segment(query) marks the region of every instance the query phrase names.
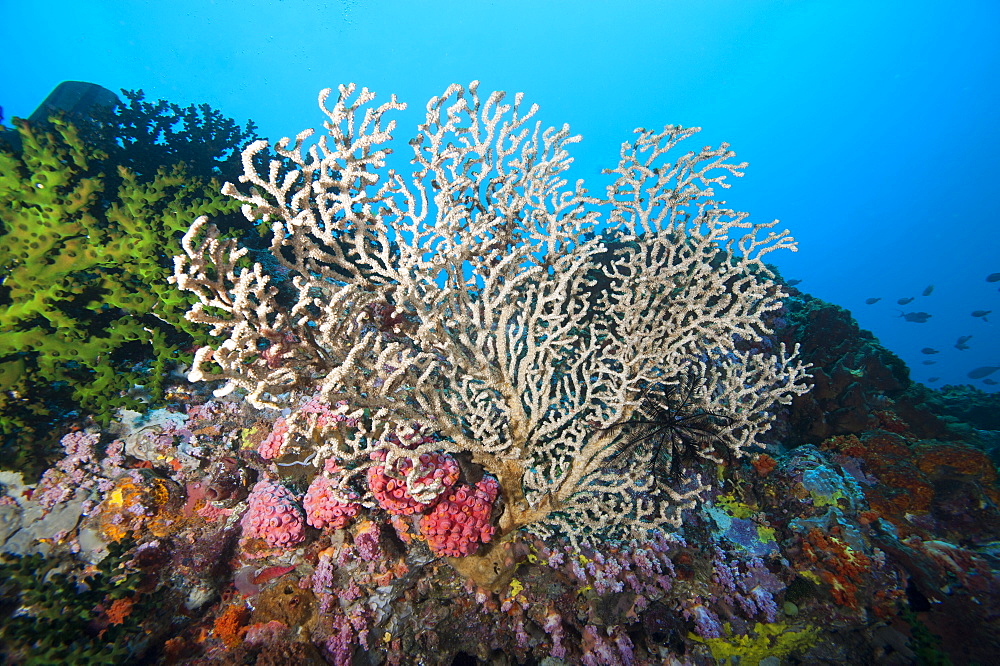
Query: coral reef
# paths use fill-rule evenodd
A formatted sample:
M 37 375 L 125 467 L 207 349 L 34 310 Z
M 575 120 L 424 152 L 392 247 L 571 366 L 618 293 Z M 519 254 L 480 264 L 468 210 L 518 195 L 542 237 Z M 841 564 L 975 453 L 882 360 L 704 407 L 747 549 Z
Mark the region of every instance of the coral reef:
M 535 538 L 524 532 L 486 542 L 479 557 L 435 551 L 436 534 L 423 534 L 422 521 L 453 512 L 452 495 L 490 480 L 464 455 L 398 459 L 398 489 L 412 470 L 415 492 L 381 504 L 363 475 L 357 486 L 343 485 L 343 470 L 328 464 L 319 472 L 293 455 L 264 459 L 257 448 L 272 430 L 235 394 L 216 400 L 192 393 L 186 405 L 126 419 L 106 434 L 74 432 L 64 440 L 65 456 L 35 489 L 1 477 L 6 493 L 0 500 L 3 547 L 35 548 L 49 559 L 28 555 L 40 570 L 75 557 L 97 557 L 112 537 L 137 539 L 109 549 L 128 548 L 128 566 L 145 581 L 126 599 L 87 597 L 78 604 L 95 629 L 69 628 L 90 637 L 106 624 L 117 653 L 170 663 L 257 662 L 298 654 L 307 663 L 528 663 L 711 663 L 730 658 L 769 663 L 767 658 L 897 664 L 946 655 L 955 663 L 984 663 L 995 650 L 998 575 L 996 546 L 1000 529 L 995 467 L 981 449 L 955 441 L 920 440 L 901 417 L 887 412 L 870 430 L 734 461 L 700 506 L 685 511 L 681 529 L 639 539 L 574 544 L 564 537 Z M 296 525 L 289 539 L 268 542 L 247 517 L 258 500 L 247 496 L 259 484 Z M 321 505 L 348 499 L 318 528 L 305 521 L 298 500 L 319 478 Z M 356 435 L 360 424 L 314 408 L 308 415 L 345 439 Z M 45 612 L 27 597 L 8 586 L 5 613 Z M 31 583 L 57 596 L 61 579 L 46 576 Z M 155 587 L 157 608 L 184 609 L 152 616 L 144 605 Z M 8 649 L 32 650 L 27 633 Z M 503 572 L 500 576 L 481 576 L 477 566 Z M 57 528 L 48 521 L 72 506 Z
M 426 121 L 411 143 L 416 170 L 408 177 L 384 167 L 395 126 L 387 114 L 404 107 L 394 99 L 375 107 L 373 93 L 344 85 L 328 109 L 329 89 L 319 95 L 328 133 L 307 150 L 308 131 L 278 142 L 267 171 L 260 167 L 266 142 L 256 142 L 244 152 L 243 191 L 230 182 L 223 191 L 241 202 L 247 219 L 272 226 L 271 257 L 290 274 L 297 299 L 290 307 L 279 281 L 259 264 L 238 268 L 247 251 L 199 218 L 185 236 L 172 280 L 199 298 L 187 318 L 210 326 L 220 343 L 197 350 L 191 380 L 226 380 L 217 397 L 241 387 L 256 408 L 291 412 L 259 449 L 265 457 L 292 456 L 318 467 L 333 459 L 348 486 L 375 464 L 395 478 L 419 504 L 418 487 L 426 483 L 415 460 L 442 452 L 469 456 L 474 467 L 496 478 L 503 503 L 494 529 L 501 538 L 523 528 L 541 536 L 638 536 L 653 525 L 680 524 L 680 513 L 712 484 L 702 469 L 740 455 L 770 428 L 775 407 L 806 391 L 806 368 L 782 344 L 768 350 L 766 316 L 779 308 L 782 291 L 761 259 L 774 249 L 795 249 L 791 237 L 725 207 L 713 197 L 742 168 L 727 145 L 684 155 L 677 147 L 697 129 L 638 130 L 636 140 L 624 145 L 605 199 L 590 197 L 581 182 L 565 187 L 573 137 L 566 128 L 542 130 L 519 94 L 511 105 L 499 91 L 481 99 L 475 81 L 468 89 L 455 85 L 429 103 Z M 665 438 L 682 479 L 660 481 L 661 448 L 615 444 L 644 424 L 643 404 L 650 393 L 679 399 L 687 429 Z M 357 422 L 351 433 L 332 440 L 324 433 L 342 425 L 320 423 L 324 409 Z M 402 492 L 395 482 L 376 483 L 368 481 L 379 494 Z
M 1000 441 L 985 411 L 956 404 L 962 395 L 978 406 L 977 393 L 951 387 L 936 393 L 909 382 L 905 367 L 856 326 L 847 312 L 792 290 L 784 306 L 760 313 L 758 337 L 745 336 L 726 354 L 750 362 L 760 354 L 796 377 L 803 363 L 814 362 L 820 388 L 814 397 L 784 387 L 793 404 L 782 405 L 768 375 L 732 375 L 767 394 L 771 413 L 739 436 L 733 406 L 746 398 L 707 357 L 684 361 L 687 346 L 671 358 L 689 371 L 634 383 L 617 421 L 567 394 L 591 385 L 573 381 L 575 367 L 586 367 L 595 385 L 605 380 L 586 360 L 591 352 L 617 376 L 626 353 L 626 321 L 618 320 L 612 335 L 592 340 L 581 332 L 600 320 L 601 294 L 615 286 L 601 271 L 626 265 L 645 239 L 594 235 L 606 252 L 586 265 L 586 288 L 572 293 L 583 319 L 557 307 L 558 280 L 540 297 L 515 276 L 505 282 L 528 311 L 561 314 L 577 328 L 563 331 L 555 314 L 534 330 L 527 319 L 488 320 L 491 334 L 474 339 L 438 320 L 436 358 L 423 360 L 429 314 L 405 300 L 400 281 L 371 300 L 364 289 L 339 302 L 328 291 L 350 277 L 266 281 L 260 265 L 243 271 L 246 301 L 270 308 L 269 288 L 303 302 L 267 326 L 249 329 L 244 357 L 234 352 L 228 317 L 235 311 L 260 324 L 231 300 L 199 311 L 222 320 L 220 344 L 202 355 L 198 379 L 226 373 L 227 353 L 246 364 L 247 375 L 222 378 L 244 388 L 164 376 L 165 407 L 140 413 L 121 409 L 108 423 L 67 421 L 59 458 L 39 478 L 0 471 L 0 660 L 13 663 L 314 664 L 557 664 L 991 663 L 1000 649 L 1000 490 L 990 442 Z M 592 510 L 629 529 L 588 529 L 567 518 L 550 530 L 504 515 L 523 510 L 532 489 L 577 481 L 569 456 L 589 451 L 588 441 L 601 441 L 618 477 L 595 476 Z M 550 393 L 531 387 L 523 410 L 546 409 L 534 432 L 520 433 L 510 399 L 475 375 L 503 344 L 529 362 L 528 341 L 548 350 Z M 371 279 L 378 261 L 399 265 L 412 239 L 361 256 L 359 244 L 337 232 L 312 248 L 363 264 L 357 270 Z M 636 531 L 634 514 L 593 499 L 616 481 L 637 503 L 657 501 L 656 486 L 636 486 L 635 478 L 658 479 L 670 508 Z M 352 342 L 344 352 L 369 395 L 332 391 L 331 370 L 316 359 L 337 334 Z M 472 106 L 480 122 L 521 110 L 471 100 L 454 91 L 435 108 L 457 120 Z M 469 429 L 480 414 L 480 450 L 441 412 L 467 390 L 480 397 L 460 423 Z M 321 332 L 313 325 L 331 301 L 357 323 Z M 300 194 L 309 211 L 325 211 L 334 190 L 315 186 Z M 455 389 L 435 373 L 445 360 L 471 374 Z M 201 250 L 219 259 L 236 247 L 209 233 Z M 475 179 L 474 156 L 450 154 L 451 167 Z M 473 204 L 439 222 L 442 228 L 483 212 Z M 369 113 L 367 131 L 354 126 L 359 156 L 378 119 Z M 780 288 L 761 273 L 762 295 L 776 306 Z M 780 343 L 802 343 L 802 358 L 781 360 Z M 328 217 L 332 228 L 365 205 L 355 202 Z M 525 460 L 511 444 L 518 437 L 542 448 Z M 728 250 L 709 259 L 711 270 L 739 261 Z M 436 196 L 459 185 L 443 177 L 425 191 Z M 296 182 L 276 170 L 258 189 Z M 326 169 L 316 177 L 342 183 L 351 173 Z M 687 294 L 689 273 L 679 272 L 671 288 Z M 578 449 L 556 436 L 561 431 L 580 436 Z M 422 149 L 439 145 L 429 122 Z M 410 384 L 413 362 L 429 387 Z M 435 410 L 417 408 L 447 390 Z M 445 305 L 453 298 L 422 285 Z M 255 396 L 253 378 L 271 387 Z M 711 397 L 697 391 L 701 379 L 711 387 Z M 470 359 L 453 357 L 458 342 Z M 257 408 L 265 400 L 281 410 Z
M 802 357 L 812 363 L 812 391 L 793 398 L 786 444 L 818 443 L 830 436 L 862 431 L 876 423 L 871 406 L 901 394 L 910 383 L 908 369 L 900 359 L 880 345 L 869 332 L 861 330 L 847 310 L 793 291 L 793 297 L 785 301 L 787 326 L 782 330 L 782 340 L 799 342 Z
M 971 385 L 958 386 L 946 385 L 935 391 L 920 385 L 921 390 L 914 395 L 914 400 L 920 402 L 925 409 L 932 411 L 950 422 L 964 424 L 978 430 L 993 431 L 1000 430 L 1000 396 L 996 393 L 987 393 Z

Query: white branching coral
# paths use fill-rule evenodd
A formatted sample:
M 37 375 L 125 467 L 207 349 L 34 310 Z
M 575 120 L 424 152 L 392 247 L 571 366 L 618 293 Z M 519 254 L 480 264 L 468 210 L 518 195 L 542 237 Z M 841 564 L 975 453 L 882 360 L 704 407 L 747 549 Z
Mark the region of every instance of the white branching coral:
M 258 408 L 284 409 L 313 394 L 327 406 L 344 401 L 371 416 L 363 437 L 332 436 L 304 418 L 286 448 L 320 464 L 333 457 L 344 469 L 363 470 L 376 448 L 394 459 L 434 450 L 469 453 L 474 462 L 498 478 L 505 507 L 498 523 L 501 534 L 523 527 L 544 535 L 556 529 L 575 536 L 599 529 L 619 533 L 677 522 L 707 485 L 692 468 L 674 485 L 656 481 L 659 447 L 623 447 L 652 387 L 683 391 L 685 416 L 712 415 L 709 432 L 690 438 L 671 430 L 670 456 L 716 461 L 739 456 L 771 426 L 776 405 L 806 391 L 806 367 L 781 345 L 771 351 L 767 322 L 784 295 L 761 258 L 777 249 L 795 249 L 792 237 L 770 224 L 754 224 L 713 197 L 728 175 L 743 175 L 727 145 L 671 156 L 698 129 L 667 126 L 660 132 L 637 130 L 635 140 L 624 145 L 605 198 L 590 197 L 581 180 L 569 184 L 570 146 L 579 140 L 567 127 L 543 129 L 518 93 L 511 104 L 500 91 L 481 99 L 474 81 L 467 90 L 456 84 L 428 102 L 426 119 L 411 142 L 414 170 L 408 177 L 386 166 L 395 124 L 386 114 L 405 107 L 394 99 L 377 106 L 370 91 L 342 85 L 331 108 L 328 89 L 319 94 L 327 133 L 307 148 L 311 130 L 278 142 L 266 173 L 258 172 L 267 144 L 258 140 L 243 155 L 242 187 L 227 183 L 223 192 L 241 201 L 246 218 L 271 225 L 272 259 L 293 278 L 278 284 L 260 265 L 237 267 L 246 252 L 199 218 L 183 239 L 184 254 L 175 259 L 175 282 L 200 298 L 187 318 L 210 325 L 221 344 L 198 351 L 191 380 L 226 380 L 223 393 L 239 387 Z

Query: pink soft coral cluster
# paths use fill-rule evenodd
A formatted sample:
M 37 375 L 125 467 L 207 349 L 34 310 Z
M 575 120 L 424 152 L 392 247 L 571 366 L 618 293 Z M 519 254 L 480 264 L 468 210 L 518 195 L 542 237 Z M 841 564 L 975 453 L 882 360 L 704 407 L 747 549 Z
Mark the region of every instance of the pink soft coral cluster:
M 80 431 L 67 434 L 60 440 L 66 455 L 55 466 L 44 473 L 33 498 L 39 502 L 45 509 L 50 509 L 57 504 L 71 499 L 78 488 L 87 489 L 93 485 L 96 470 L 95 459 L 95 448 L 100 438 L 99 434 Z
M 46 511 L 53 509 L 56 505 L 70 500 L 77 496 L 77 490 L 89 491 L 95 487 L 102 493 L 108 492 L 114 484 L 112 480 L 127 472 L 123 467 L 123 441 L 116 440 L 108 444 L 102 455 L 98 454 L 99 433 L 89 433 L 76 430 L 65 435 L 60 440 L 66 455 L 51 468 L 46 470 L 32 496 Z M 93 505 L 93 500 L 87 500 L 84 504 L 84 510 L 88 512 Z
M 349 403 L 345 400 L 338 401 L 332 409 L 318 398 L 314 397 L 305 402 L 297 411 L 302 414 L 312 415 L 314 427 L 319 429 L 337 427 L 342 423 L 348 428 L 354 428 L 358 426 L 358 418 L 348 414 Z
M 413 463 L 408 457 L 397 460 L 392 471 L 388 471 L 385 465 L 375 465 L 368 469 L 368 481 L 370 489 L 381 507 L 390 513 L 396 515 L 409 515 L 424 511 L 435 503 L 440 496 L 455 484 L 459 477 L 459 469 L 456 461 L 452 456 L 442 453 L 422 453 L 418 459 L 416 473 L 412 481 L 407 482 L 406 478 L 410 475 Z M 385 451 L 373 454 L 374 459 L 385 460 Z
M 244 539 L 260 538 L 273 548 L 287 548 L 299 543 L 305 539 L 304 531 L 305 523 L 303 513 L 291 491 L 282 485 L 263 480 L 255 485 L 248 499 L 248 508 L 241 521 Z
M 320 529 L 327 527 L 338 529 L 345 527 L 360 511 L 360 494 L 350 490 L 345 491 L 340 488 L 334 479 L 321 475 L 313 479 L 303 499 L 303 506 L 305 510 L 307 523 L 311 526 Z
M 286 417 L 280 417 L 274 422 L 271 433 L 258 445 L 258 452 L 263 459 L 268 460 L 275 459 L 281 455 L 287 443 L 290 432 Z
M 291 441 L 292 431 L 300 432 L 304 421 L 308 426 L 307 431 L 323 430 L 338 427 L 342 424 L 348 428 L 356 428 L 358 424 L 358 416 L 349 414 L 349 403 L 344 400 L 339 401 L 331 407 L 318 398 L 314 397 L 303 403 L 295 410 L 286 416 L 279 417 L 274 423 L 271 433 L 258 445 L 258 452 L 265 460 L 273 460 L 286 452 Z
M 411 525 L 417 528 L 435 554 L 458 557 L 471 554 L 482 544 L 492 540 L 495 530 L 490 521 L 494 502 L 499 492 L 498 481 L 487 474 L 473 487 L 460 482 L 460 469 L 455 457 L 443 452 L 426 452 L 412 458 L 404 456 L 386 465 L 387 452 L 380 451 L 372 454 L 375 463 L 367 471 L 368 486 L 380 507 L 390 513 L 393 524 L 407 542 L 408 525 L 396 523 L 404 516 L 413 516 Z M 261 538 L 271 547 L 290 547 L 304 540 L 304 524 L 318 529 L 346 527 L 361 511 L 361 494 L 341 483 L 342 469 L 331 459 L 324 464 L 324 472 L 314 478 L 299 505 L 291 492 L 279 484 L 263 481 L 256 485 L 249 499 L 249 507 L 242 521 L 245 539 Z M 282 426 L 276 423 L 273 434 L 281 431 Z
M 475 551 L 481 543 L 489 543 L 496 529 L 490 522 L 493 504 L 499 489 L 498 481 L 492 476 L 486 475 L 474 487 L 456 486 L 446 493 L 430 512 L 421 518 L 420 531 L 427 539 L 428 545 L 435 554 L 456 557 L 469 555 Z

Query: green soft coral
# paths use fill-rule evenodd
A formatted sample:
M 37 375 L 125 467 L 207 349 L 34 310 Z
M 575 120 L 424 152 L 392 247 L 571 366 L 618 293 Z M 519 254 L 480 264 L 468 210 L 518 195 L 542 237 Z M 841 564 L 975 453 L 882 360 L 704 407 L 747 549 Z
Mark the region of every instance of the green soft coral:
M 158 598 L 154 593 L 142 594 L 143 575 L 130 563 L 134 556 L 133 542 L 115 542 L 109 545 L 109 555 L 94 567 L 76 560 L 46 558 L 40 555 L 14 556 L 0 553 L 0 591 L 7 602 L 0 610 L 0 662 L 24 664 L 113 664 L 132 663 L 128 655 L 134 656 L 146 648 L 150 626 L 157 620 Z M 116 600 L 128 599 L 131 612 L 117 622 L 108 622 L 106 612 Z
M 235 210 L 234 203 L 218 194 L 219 186 L 186 176 L 182 165 L 160 169 L 149 182 L 141 182 L 132 172 L 108 163 L 106 155 L 85 146 L 74 126 L 56 117 L 45 131 L 16 120 L 22 147 L 20 154 L 0 149 L 0 274 L 4 275 L 0 296 L 0 426 L 8 434 L 24 422 L 15 412 L 29 404 L 32 389 L 63 381 L 79 405 L 106 420 L 117 407 L 138 408 L 140 401 L 128 393 L 137 383 L 153 401 L 161 399 L 166 363 L 177 358 L 176 342 L 202 336 L 182 316 L 188 305 L 186 297 L 166 282 L 170 272 L 168 258 L 180 251 L 177 237 L 200 215 L 212 216 Z M 116 192 L 105 192 L 109 180 L 100 169 L 116 170 Z M 135 368 L 136 360 L 153 360 L 146 371 Z
M 819 633 L 818 629 L 810 626 L 798 631 L 793 631 L 785 623 L 757 623 L 752 632 L 745 635 L 734 635 L 730 626 L 727 622 L 724 626 L 726 636 L 705 639 L 693 634 L 688 635 L 691 639 L 704 644 L 708 647 L 714 660 L 719 664 L 731 664 L 734 657 L 741 666 L 757 666 L 763 659 L 774 658 L 782 660 L 794 653 L 804 652 L 816 644 Z

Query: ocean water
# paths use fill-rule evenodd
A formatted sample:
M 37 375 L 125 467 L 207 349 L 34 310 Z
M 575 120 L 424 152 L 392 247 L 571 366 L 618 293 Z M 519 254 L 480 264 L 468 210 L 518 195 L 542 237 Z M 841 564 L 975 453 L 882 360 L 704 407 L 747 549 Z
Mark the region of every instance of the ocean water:
M 750 168 L 724 196 L 732 207 L 750 212 L 754 221 L 780 220 L 799 240 L 799 252 L 770 255 L 787 279 L 801 280 L 801 290 L 850 309 L 857 320 L 910 365 L 914 379 L 997 388 L 966 376 L 975 367 L 1000 364 L 1000 282 L 986 282 L 986 275 L 1000 272 L 1000 122 L 1000 3 L 993 1 L 679 0 L 607 2 L 404 0 L 379 1 L 73 1 L 5 2 L 0 8 L 0 101 L 5 117 L 27 116 L 61 80 L 89 81 L 113 90 L 143 88 L 149 101 L 164 98 L 182 105 L 207 102 L 238 122 L 254 119 L 261 135 L 274 140 L 322 123 L 315 101 L 318 90 L 349 81 L 410 104 L 397 120 L 401 148 L 413 133 L 427 100 L 455 82 L 481 81 L 481 90 L 519 91 L 542 108 L 538 117 L 547 125 L 568 124 L 585 139 L 575 147 L 575 174 L 602 192 L 601 169 L 615 165 L 619 148 L 637 126 L 656 128 L 669 124 L 704 127 L 695 147 L 728 141 Z M 919 311 L 933 315 L 927 323 L 909 323 L 899 315 Z M 954 349 L 957 338 L 971 334 L 968 351 Z M 993 310 L 994 317 L 972 317 L 975 310 Z

